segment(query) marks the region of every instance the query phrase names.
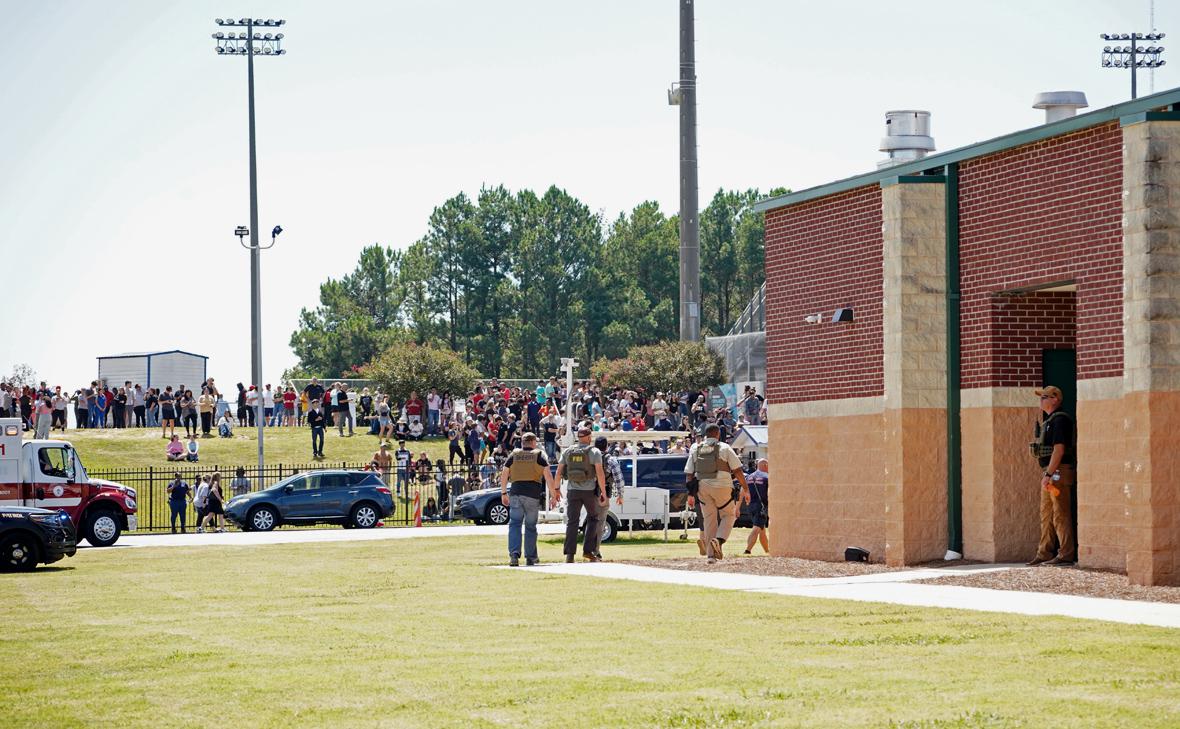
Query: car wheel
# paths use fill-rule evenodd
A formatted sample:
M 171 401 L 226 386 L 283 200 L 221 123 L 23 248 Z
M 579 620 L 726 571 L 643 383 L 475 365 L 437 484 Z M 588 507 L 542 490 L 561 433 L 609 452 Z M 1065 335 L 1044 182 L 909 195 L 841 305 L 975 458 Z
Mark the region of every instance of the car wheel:
M 277 515 L 271 507 L 267 506 L 260 506 L 251 511 L 248 519 L 248 523 L 251 531 L 269 531 L 275 528 L 277 524 Z
M 494 502 L 487 508 L 487 522 L 496 525 L 504 525 L 508 523 L 509 519 L 509 508 L 500 502 Z
M 601 542 L 606 543 L 611 542 L 616 538 L 618 531 L 618 525 L 612 518 L 606 518 L 601 531 Z
M 0 541 L 0 568 L 4 571 L 29 571 L 34 569 L 37 563 L 37 547 L 34 538 L 25 534 L 14 534 Z
M 121 533 L 121 526 L 119 517 L 113 510 L 103 509 L 89 513 L 86 519 L 84 531 L 86 540 L 94 547 L 105 547 L 113 545 L 118 539 Z
M 374 527 L 380 519 L 379 513 L 376 507 L 370 502 L 363 502 L 353 507 L 350 518 L 351 523 L 354 527 L 365 529 Z

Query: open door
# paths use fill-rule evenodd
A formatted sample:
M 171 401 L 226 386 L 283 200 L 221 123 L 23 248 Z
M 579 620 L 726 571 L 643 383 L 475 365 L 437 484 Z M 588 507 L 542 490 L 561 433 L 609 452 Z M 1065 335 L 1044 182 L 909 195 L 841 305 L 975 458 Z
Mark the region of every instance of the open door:
M 1076 350 L 1071 349 L 1042 350 L 1042 386 L 1053 385 L 1062 390 L 1063 400 L 1061 409 L 1075 418 L 1075 444 L 1077 435 L 1076 418 L 1077 376 Z M 1081 489 L 1083 474 L 1079 474 L 1079 479 L 1071 504 L 1073 531 L 1076 537 L 1078 530 L 1077 512 Z

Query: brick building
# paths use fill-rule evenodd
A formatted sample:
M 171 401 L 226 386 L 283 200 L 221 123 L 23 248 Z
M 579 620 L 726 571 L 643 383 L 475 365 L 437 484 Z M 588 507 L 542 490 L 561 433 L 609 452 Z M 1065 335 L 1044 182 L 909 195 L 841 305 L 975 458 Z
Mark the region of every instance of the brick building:
M 1125 571 L 1138 584 L 1180 584 L 1180 90 L 1173 90 L 759 203 L 766 216 L 767 387 L 773 478 L 771 546 L 774 554 L 835 560 L 847 545 L 861 545 L 893 565 L 940 559 L 949 546 L 972 559 L 1007 561 L 1032 558 L 1038 531 L 1039 469 L 1026 451 L 1039 405 L 1032 389 L 1043 384 L 1058 384 L 1078 422 L 1077 530 L 1080 565 Z M 833 323 L 836 308 L 852 308 L 854 321 Z M 822 313 L 819 324 L 804 319 Z

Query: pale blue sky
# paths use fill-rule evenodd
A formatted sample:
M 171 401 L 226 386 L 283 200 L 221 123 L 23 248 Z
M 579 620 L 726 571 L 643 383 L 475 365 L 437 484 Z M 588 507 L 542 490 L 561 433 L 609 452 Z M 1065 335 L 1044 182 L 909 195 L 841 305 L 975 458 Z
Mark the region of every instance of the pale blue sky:
M 261 230 L 284 226 L 278 246 L 263 254 L 264 365 L 270 381 L 294 361 L 286 344 L 302 306 L 314 306 L 320 281 L 350 271 L 361 247 L 376 241 L 402 248 L 423 235 L 430 209 L 461 190 L 474 195 L 482 184 L 538 189 L 556 183 L 610 219 L 645 199 L 656 199 L 667 214 L 677 210 L 677 109 L 666 105 L 665 90 L 678 74 L 676 1 L 518 2 L 72 2 L 0 0 L 6 34 L 0 51 L 0 231 L 6 310 L 0 321 L 0 371 L 27 361 L 46 379 L 70 388 L 95 377 L 97 355 L 133 350 L 181 348 L 210 356 L 210 373 L 228 384 L 249 374 L 248 258 L 231 231 L 248 220 L 244 60 L 214 54 L 215 16 L 285 17 L 286 56 L 256 61 Z M 1148 0 L 1056 0 L 977 2 L 796 2 L 697 0 L 701 205 L 719 188 L 802 188 L 873 169 L 887 108 L 929 109 L 939 151 L 1041 123 L 1030 102 L 1037 91 L 1078 89 L 1095 109 L 1130 98 L 1127 72 L 1099 68 L 1100 32 L 1148 30 Z M 1156 26 L 1180 42 L 1180 2 L 1157 2 Z M 1180 56 L 1169 50 L 1154 83 L 1157 91 L 1180 85 Z

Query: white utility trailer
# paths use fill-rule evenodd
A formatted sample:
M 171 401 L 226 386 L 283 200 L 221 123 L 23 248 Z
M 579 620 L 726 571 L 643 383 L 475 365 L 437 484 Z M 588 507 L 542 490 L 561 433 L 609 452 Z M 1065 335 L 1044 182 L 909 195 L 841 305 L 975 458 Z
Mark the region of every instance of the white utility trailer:
M 611 443 L 620 442 L 628 445 L 632 451 L 631 485 L 624 484 L 622 490 L 623 503 L 619 504 L 613 497 L 610 501 L 610 509 L 603 527 L 602 542 L 612 541 L 625 524 L 633 533 L 635 521 L 650 522 L 658 521 L 663 525 L 665 542 L 668 540 L 668 526 L 671 518 L 676 517 L 686 520 L 695 520 L 695 512 L 689 511 L 670 513 L 670 491 L 659 487 L 641 487 L 637 486 L 638 472 L 638 444 L 663 441 L 688 437 L 689 433 L 684 431 L 603 431 L 592 434 L 592 438 L 604 437 Z M 538 519 L 545 523 L 564 523 L 566 514 L 566 483 L 562 482 L 562 502 L 555 504 L 549 503 Z M 580 522 L 584 524 L 586 517 L 584 510 Z

